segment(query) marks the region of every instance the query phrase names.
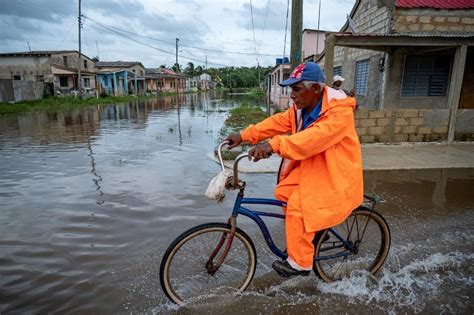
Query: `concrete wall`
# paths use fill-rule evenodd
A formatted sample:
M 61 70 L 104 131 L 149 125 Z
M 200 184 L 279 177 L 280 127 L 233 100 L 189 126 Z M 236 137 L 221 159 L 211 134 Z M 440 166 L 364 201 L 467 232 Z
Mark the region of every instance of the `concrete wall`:
M 447 136 L 449 119 L 449 110 L 445 109 L 434 110 L 422 109 L 411 109 L 409 110 L 403 109 L 397 110 L 359 110 L 355 111 L 356 128 L 360 139 L 363 143 L 384 142 L 388 143 L 393 142 L 419 142 L 442 141 L 447 140 Z
M 69 52 L 65 53 L 57 54 L 52 54 L 51 57 L 51 63 L 53 66 L 64 67 L 73 69 L 77 69 L 78 63 L 78 53 L 76 52 Z M 86 71 L 92 72 L 96 72 L 95 64 L 92 60 L 88 58 L 83 55 L 81 59 L 81 70 Z M 67 66 L 64 62 L 64 58 L 62 57 L 67 57 Z M 84 60 L 85 60 L 87 64 L 87 69 L 84 65 Z
M 396 8 L 394 12 L 393 19 L 392 30 L 400 33 L 423 32 L 449 32 L 453 33 L 460 32 L 474 32 L 474 10 L 451 10 L 429 9 L 425 8 L 421 9 L 404 9 Z
M 35 100 L 43 98 L 44 84 L 43 82 L 36 81 L 12 80 L 0 79 L 0 102 L 17 102 L 25 100 Z
M 325 33 L 316 31 L 317 30 L 313 30 L 305 29 L 302 34 L 302 57 L 303 61 L 306 57 L 316 54 L 320 54 L 324 50 L 325 44 Z M 316 52 L 316 48 L 319 50 Z
M 19 75 L 21 78 L 21 80 L 31 81 L 35 81 L 39 78 L 37 77 L 42 75 L 45 82 L 53 82 L 53 76 L 51 72 L 51 67 L 50 58 L 46 56 L 2 56 L 0 59 L 0 79 L 13 79 L 13 75 Z
M 377 109 L 380 104 L 383 97 L 382 85 L 383 75 L 378 66 L 380 58 L 386 58 L 384 53 L 368 50 L 339 47 L 335 47 L 334 56 L 334 67 L 342 66 L 342 76 L 346 79 L 343 83 L 342 88 L 349 90 L 355 89 L 355 78 L 356 62 L 359 61 L 369 59 L 369 79 L 367 91 L 366 95 L 355 95 L 360 107 L 367 109 Z M 390 10 L 382 1 L 372 0 L 361 1 L 354 14 L 353 19 L 356 26 L 355 32 L 358 33 L 386 34 L 389 28 L 390 14 Z M 332 84 L 332 78 L 326 78 L 328 86 Z M 320 65 L 324 67 L 324 60 L 321 60 Z
M 462 109 L 458 110 L 455 133 L 455 140 L 460 141 L 474 141 L 474 109 Z

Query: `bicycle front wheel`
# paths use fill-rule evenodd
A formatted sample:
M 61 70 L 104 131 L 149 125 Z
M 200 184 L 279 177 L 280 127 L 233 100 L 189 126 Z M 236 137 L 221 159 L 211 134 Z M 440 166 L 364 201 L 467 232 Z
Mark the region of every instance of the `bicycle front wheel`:
M 364 270 L 374 274 L 381 268 L 389 252 L 391 238 L 389 228 L 385 220 L 381 215 L 374 211 L 363 207 L 359 207 L 343 222 L 332 229 L 356 249 L 351 251 L 328 229 L 318 233 L 314 240 L 315 248 L 315 257 L 317 257 L 313 265 L 313 269 L 317 276 L 326 282 L 331 282 L 350 276 L 353 271 L 360 270 Z
M 213 294 L 222 294 L 230 292 L 241 292 L 246 289 L 253 277 L 256 267 L 256 251 L 253 243 L 246 233 L 237 228 L 231 247 L 224 261 L 217 271 L 210 272 L 206 266 L 210 257 L 216 249 L 222 238 L 229 236 L 231 228 L 229 224 L 219 223 L 207 223 L 190 229 L 175 239 L 164 254 L 160 268 L 160 279 L 162 288 L 167 297 L 176 304 L 184 304 L 198 297 Z M 225 248 L 225 243 L 217 254 L 215 260 L 221 255 Z

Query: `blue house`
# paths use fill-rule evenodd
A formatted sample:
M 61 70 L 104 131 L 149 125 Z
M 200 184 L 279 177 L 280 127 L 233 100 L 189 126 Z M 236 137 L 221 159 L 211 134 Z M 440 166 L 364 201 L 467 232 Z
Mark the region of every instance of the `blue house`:
M 97 78 L 100 94 L 104 94 L 118 96 L 122 96 L 130 94 L 137 95 L 145 95 L 145 67 L 139 62 L 132 62 L 116 61 L 114 62 L 96 62 L 96 68 L 98 69 Z

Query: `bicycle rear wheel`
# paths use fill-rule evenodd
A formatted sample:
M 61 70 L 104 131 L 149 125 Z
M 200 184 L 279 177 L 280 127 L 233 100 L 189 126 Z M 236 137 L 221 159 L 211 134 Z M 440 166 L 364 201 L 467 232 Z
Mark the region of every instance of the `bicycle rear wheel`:
M 256 251 L 253 243 L 246 233 L 237 228 L 231 247 L 224 261 L 215 273 L 207 271 L 206 264 L 222 238 L 230 233 L 230 225 L 222 223 L 208 223 L 191 228 L 175 239 L 166 251 L 163 257 L 160 268 L 160 280 L 163 291 L 170 300 L 181 305 L 197 297 L 215 293 L 225 293 L 229 291 L 243 292 L 250 283 L 255 272 L 256 264 Z M 218 258 L 225 248 L 225 243 L 219 251 L 214 261 Z
M 381 268 L 389 252 L 391 238 L 389 228 L 385 220 L 381 215 L 374 211 L 364 207 L 359 207 L 342 223 L 333 228 L 343 239 L 351 244 L 355 247 L 355 252 L 351 252 L 329 229 L 322 231 L 316 235 L 314 243 L 315 245 L 315 256 L 321 260 L 314 260 L 313 269 L 317 276 L 327 282 L 335 281 L 350 276 L 353 271 L 358 270 L 365 270 L 374 274 Z M 320 258 L 334 256 L 339 255 L 338 257 L 323 259 Z

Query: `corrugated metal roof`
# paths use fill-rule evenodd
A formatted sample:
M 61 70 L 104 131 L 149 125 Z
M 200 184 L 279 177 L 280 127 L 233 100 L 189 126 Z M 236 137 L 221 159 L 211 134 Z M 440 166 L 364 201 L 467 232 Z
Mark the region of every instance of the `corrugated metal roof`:
M 437 38 L 441 37 L 454 38 L 474 38 L 474 33 L 465 32 L 459 33 L 453 33 L 445 32 L 433 33 L 435 32 L 427 33 L 416 32 L 404 33 L 382 34 L 355 33 L 345 33 L 339 32 L 341 33 L 333 33 L 337 37 L 414 37 L 414 38 L 418 37 L 422 37 L 424 38 L 429 37 L 433 37 Z
M 16 52 L 0 53 L 0 56 L 10 57 L 21 56 L 49 56 L 53 54 L 59 54 L 74 53 L 78 54 L 78 50 L 55 50 L 47 51 L 49 50 L 46 50 L 42 51 L 31 51 Z M 92 59 L 86 55 L 82 53 L 81 54 L 82 56 L 92 61 Z
M 113 67 L 122 68 L 131 67 L 137 65 L 139 65 L 144 66 L 140 63 L 142 62 L 134 61 L 100 61 L 95 64 L 96 67 Z
M 474 0 L 396 0 L 396 7 L 405 8 L 426 8 L 447 9 L 463 9 L 474 8 Z

